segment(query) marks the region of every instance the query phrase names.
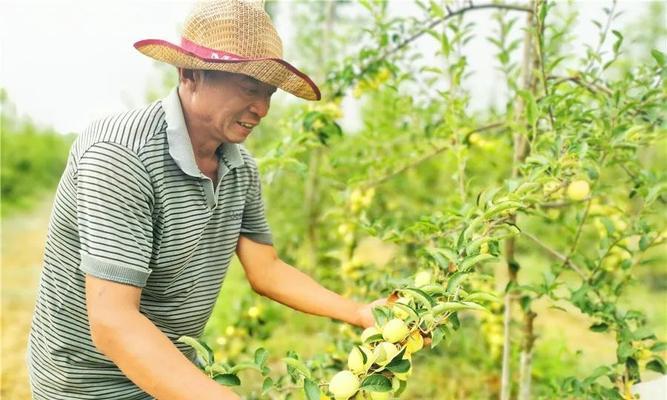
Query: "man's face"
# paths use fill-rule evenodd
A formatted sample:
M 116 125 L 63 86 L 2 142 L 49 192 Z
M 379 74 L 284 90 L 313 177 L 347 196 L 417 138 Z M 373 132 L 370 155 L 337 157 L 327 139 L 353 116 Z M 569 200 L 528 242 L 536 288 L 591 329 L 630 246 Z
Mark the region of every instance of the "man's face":
M 191 93 L 190 107 L 198 127 L 214 140 L 229 143 L 241 143 L 248 137 L 252 130 L 268 112 L 272 94 L 276 91 L 275 87 L 267 84 L 245 75 L 214 71 L 208 71 L 205 76 Z

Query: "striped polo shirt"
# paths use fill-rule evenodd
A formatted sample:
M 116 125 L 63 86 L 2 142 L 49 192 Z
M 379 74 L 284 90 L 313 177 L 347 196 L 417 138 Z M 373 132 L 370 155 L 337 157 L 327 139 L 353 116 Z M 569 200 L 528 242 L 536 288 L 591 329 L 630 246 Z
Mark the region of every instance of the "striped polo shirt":
M 103 119 L 91 124 L 77 139 L 71 149 L 66 168 L 59 183 L 49 224 L 43 265 L 29 339 L 27 359 L 33 399 L 148 399 L 152 398 L 128 379 L 112 361 L 96 349 L 91 339 L 85 300 L 85 274 L 142 288 L 140 310 L 192 361 L 196 355 L 191 348 L 175 341 L 182 335 L 200 337 L 210 316 L 240 235 L 261 243 L 272 244 L 271 234 L 264 214 L 259 177 L 255 161 L 241 145 L 224 143 L 218 150 L 218 182 L 214 183 L 198 169 L 186 127 L 177 90 L 175 88 L 167 97 L 145 107 Z

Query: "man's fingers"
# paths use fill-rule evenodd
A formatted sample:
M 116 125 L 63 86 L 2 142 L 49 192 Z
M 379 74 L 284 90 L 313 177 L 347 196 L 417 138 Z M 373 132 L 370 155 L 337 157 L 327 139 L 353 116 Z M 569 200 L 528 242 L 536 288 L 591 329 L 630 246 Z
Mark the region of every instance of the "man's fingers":
M 392 304 L 396 302 L 399 297 L 397 292 L 395 291 L 394 291 L 387 297 L 386 301 L 388 304 Z

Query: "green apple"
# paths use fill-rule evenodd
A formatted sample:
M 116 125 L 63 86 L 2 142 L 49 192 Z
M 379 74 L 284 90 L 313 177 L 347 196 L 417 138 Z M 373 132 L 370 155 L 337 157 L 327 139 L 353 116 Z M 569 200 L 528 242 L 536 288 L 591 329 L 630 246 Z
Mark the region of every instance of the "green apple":
M 396 378 L 397 378 L 400 380 L 406 381 L 408 378 L 412 373 L 412 367 L 411 365 L 407 372 L 401 373 L 396 373 L 394 374 Z
M 408 318 L 410 314 L 406 311 L 398 307 L 393 306 L 392 310 L 393 314 L 398 318 L 404 320 Z M 409 305 L 410 301 L 410 299 L 406 297 L 401 297 L 395 301 L 397 302 L 395 303 L 406 304 L 404 305 Z
M 390 398 L 390 392 L 370 392 L 370 399 L 373 400 L 389 400 Z
M 359 390 L 360 382 L 358 377 L 352 372 L 347 370 L 343 370 L 334 375 L 329 384 L 329 390 L 334 396 L 336 400 L 347 400 Z
M 546 182 L 543 186 L 543 195 L 552 198 L 559 198 L 562 194 L 562 183 L 557 180 L 553 180 Z
M 567 189 L 567 195 L 570 200 L 577 201 L 581 201 L 585 199 L 589 196 L 590 192 L 590 186 L 588 182 L 584 180 L 577 180 L 570 183 Z
M 395 345 L 391 343 L 387 342 L 381 342 L 375 349 L 374 353 L 375 361 L 373 361 L 379 365 L 383 366 L 389 363 L 399 352 L 399 348 Z
M 353 372 L 358 374 L 361 373 L 365 373 L 372 364 L 374 360 L 373 354 L 371 350 L 365 347 L 355 346 L 350 352 L 348 356 L 348 368 Z M 364 354 L 367 361 L 364 364 Z
M 407 326 L 403 320 L 395 318 L 386 323 L 382 330 L 382 334 L 384 339 L 389 342 L 392 343 L 400 342 L 408 336 L 409 330 Z
M 432 273 L 429 271 L 424 270 L 419 272 L 415 275 L 414 283 L 415 282 L 415 287 L 420 287 L 428 284 L 432 282 Z
M 424 339 L 419 330 L 414 331 L 408 338 L 406 345 L 406 353 L 414 353 L 422 349 L 424 344 Z
M 370 337 L 376 335 L 381 334 L 381 331 L 376 327 L 369 327 L 364 330 L 361 335 L 361 339 L 362 343 L 367 341 L 366 340 Z

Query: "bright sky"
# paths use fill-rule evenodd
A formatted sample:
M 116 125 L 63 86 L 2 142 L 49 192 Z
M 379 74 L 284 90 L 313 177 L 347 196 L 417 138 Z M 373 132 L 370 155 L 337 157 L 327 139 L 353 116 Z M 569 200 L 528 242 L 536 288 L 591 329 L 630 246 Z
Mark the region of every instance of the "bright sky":
M 179 43 L 178 28 L 191 7 L 192 1 L 178 0 L 49 0 L 0 0 L 0 87 L 5 87 L 19 115 L 28 115 L 41 125 L 49 125 L 61 132 L 79 132 L 91 121 L 102 116 L 144 104 L 144 97 L 150 81 L 155 79 L 155 69 L 152 61 L 135 50 L 132 45 L 135 41 L 146 38 L 161 38 Z M 478 70 L 471 88 L 488 96 L 490 82 L 494 82 L 494 73 L 491 61 L 493 49 L 481 39 L 479 44 L 473 44 L 470 62 Z M 601 7 L 611 2 L 590 1 L 578 3 L 588 22 L 593 15 L 602 18 Z M 635 19 L 647 4 L 625 0 L 618 8 L 626 11 L 626 18 Z M 487 12 L 477 12 L 481 38 L 492 33 L 485 23 L 491 15 Z M 579 28 L 578 36 L 595 37 L 595 27 L 590 23 Z M 290 36 L 284 16 L 278 19 L 277 28 L 284 40 Z M 414 9 L 414 3 L 396 0 L 394 7 Z M 487 3 L 481 0 L 475 3 Z

